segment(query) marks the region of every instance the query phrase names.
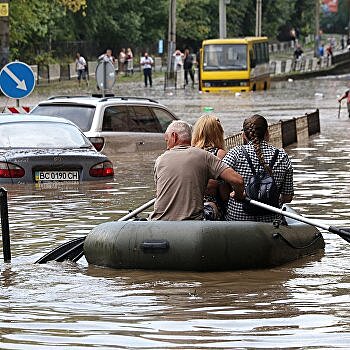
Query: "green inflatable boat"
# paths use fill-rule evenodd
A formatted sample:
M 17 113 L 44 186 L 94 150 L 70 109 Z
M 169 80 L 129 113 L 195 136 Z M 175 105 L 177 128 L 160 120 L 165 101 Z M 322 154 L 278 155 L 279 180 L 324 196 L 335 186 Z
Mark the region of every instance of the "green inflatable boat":
M 245 221 L 237 222 L 209 221 L 132 221 L 110 222 L 98 225 L 87 236 L 84 243 L 84 254 L 89 264 L 120 269 L 185 270 L 198 271 L 215 271 L 266 268 L 280 265 L 323 250 L 325 245 L 322 235 L 317 228 L 292 219 L 286 219 L 283 225 L 281 222 L 268 223 Z M 288 211 L 293 212 L 289 207 Z

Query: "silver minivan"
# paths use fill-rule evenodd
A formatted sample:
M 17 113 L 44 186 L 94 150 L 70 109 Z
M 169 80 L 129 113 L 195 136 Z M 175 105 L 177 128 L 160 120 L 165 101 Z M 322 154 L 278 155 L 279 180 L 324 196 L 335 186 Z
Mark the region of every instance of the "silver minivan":
M 112 156 L 120 152 L 158 151 L 165 149 L 164 133 L 167 127 L 173 120 L 179 119 L 163 105 L 152 99 L 138 97 L 118 96 L 113 95 L 104 97 L 97 95 L 91 96 L 54 96 L 45 101 L 41 102 L 31 110 L 30 114 L 62 117 L 71 121 L 77 125 L 91 141 L 97 150 L 102 152 L 108 156 Z

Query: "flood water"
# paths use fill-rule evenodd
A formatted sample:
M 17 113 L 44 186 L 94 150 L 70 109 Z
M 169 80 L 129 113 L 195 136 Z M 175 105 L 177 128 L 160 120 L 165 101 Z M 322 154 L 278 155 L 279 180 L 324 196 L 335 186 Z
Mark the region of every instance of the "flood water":
M 324 253 L 273 269 L 211 273 L 117 270 L 89 266 L 83 257 L 78 263 L 52 263 L 37 266 L 33 261 L 63 242 L 86 234 L 97 224 L 116 219 L 154 197 L 152 169 L 156 154 L 117 155 L 114 159 L 116 169 L 114 181 L 60 186 L 56 188 L 37 188 L 33 185 L 7 185 L 12 251 L 12 262 L 8 264 L 0 263 L 0 349 L 86 349 L 90 348 L 111 349 L 226 349 L 240 348 L 269 349 L 273 348 L 296 349 L 350 349 L 350 244 L 336 235 L 325 232 L 326 249 Z M 193 123 L 209 105 L 220 118 L 228 135 L 240 130 L 244 118 L 257 112 L 267 117 L 270 122 L 300 116 L 319 108 L 322 133 L 300 145 L 288 147 L 295 171 L 295 198 L 291 206 L 305 216 L 338 226 L 350 226 L 350 133 L 350 122 L 344 105 L 339 119 L 337 98 L 349 85 L 350 75 L 299 81 L 273 83 L 270 91 L 243 94 L 203 95 L 194 90 L 163 91 L 162 85 L 146 91 L 136 85 L 132 94 L 154 98 L 166 105 L 183 119 Z M 28 102 L 32 104 L 47 97 L 34 94 Z M 119 87 L 117 94 L 131 94 Z

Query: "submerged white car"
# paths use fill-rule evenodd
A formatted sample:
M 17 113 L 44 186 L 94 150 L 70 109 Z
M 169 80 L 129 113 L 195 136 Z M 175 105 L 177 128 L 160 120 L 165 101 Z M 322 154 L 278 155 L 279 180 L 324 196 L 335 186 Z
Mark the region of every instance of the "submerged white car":
M 120 152 L 130 152 L 145 151 L 164 150 L 166 146 L 164 139 L 164 133 L 167 127 L 173 120 L 179 119 L 163 105 L 154 100 L 146 98 L 121 96 L 108 96 L 104 97 L 93 95 L 91 96 L 62 96 L 52 97 L 45 101 L 41 102 L 31 110 L 30 114 L 40 115 L 55 116 L 65 118 L 76 124 L 92 142 L 97 150 L 111 156 L 115 155 Z

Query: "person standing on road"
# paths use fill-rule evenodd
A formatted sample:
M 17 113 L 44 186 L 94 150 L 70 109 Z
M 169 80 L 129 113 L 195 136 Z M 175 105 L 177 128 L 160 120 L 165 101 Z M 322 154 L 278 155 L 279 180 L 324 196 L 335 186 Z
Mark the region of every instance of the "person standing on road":
M 133 73 L 133 53 L 131 49 L 132 48 L 127 48 L 126 54 L 125 69 L 126 75 L 134 74 Z
M 235 190 L 229 194 L 238 200 L 243 200 L 244 196 L 243 192 L 244 186 L 242 177 L 236 172 L 228 166 L 222 163 L 220 159 L 209 152 L 199 148 L 191 146 L 191 126 L 184 121 L 176 120 L 169 125 L 165 133 L 165 140 L 167 144 L 167 151 L 157 158 L 154 169 L 154 178 L 156 186 L 156 200 L 153 213 L 149 216 L 151 220 L 164 220 L 168 221 L 191 220 L 203 220 L 204 216 L 204 205 L 203 198 L 209 179 L 215 179 L 219 178 L 229 183 Z
M 294 56 L 295 60 L 299 60 L 301 59 L 303 54 L 303 50 L 302 50 L 300 45 L 297 45 L 297 47 L 294 52 Z
M 339 96 L 338 101 L 341 105 L 341 101 L 346 98 L 347 99 L 347 103 L 348 115 L 350 119 L 350 90 L 346 90 L 344 94 L 340 97 Z M 340 106 L 339 107 L 340 109 Z M 339 113 L 340 115 L 340 112 Z
M 114 65 L 115 63 L 115 59 L 113 55 L 112 54 L 112 50 L 107 48 L 106 53 L 105 53 L 99 56 L 98 59 L 101 60 L 105 61 L 110 62 Z
M 319 46 L 319 57 L 323 57 L 324 55 L 324 44 L 321 44 L 320 48 Z
M 125 48 L 122 48 L 119 54 L 119 59 L 118 57 L 119 65 L 119 72 L 121 73 L 125 73 L 126 71 L 125 67 L 126 63 L 126 55 Z
M 151 88 L 152 86 L 152 70 L 153 60 L 150 56 L 149 57 L 147 52 L 145 52 L 143 57 L 141 57 L 141 59 L 140 63 L 143 68 L 144 80 L 145 87 L 148 87 L 148 81 Z
M 75 59 L 77 76 L 79 86 L 81 85 L 81 81 L 82 79 L 85 80 L 87 86 L 88 86 L 88 82 L 86 74 L 87 70 L 87 64 L 85 59 L 78 51 L 76 54 L 76 61 Z
M 174 57 L 174 70 L 175 72 L 181 70 L 183 66 L 183 59 L 184 55 L 180 50 L 176 50 L 173 55 Z
M 194 85 L 194 81 L 193 62 L 193 58 L 188 49 L 185 49 L 184 56 L 184 71 L 185 85 L 188 85 L 188 74 L 190 75 L 192 82 L 192 88 Z

